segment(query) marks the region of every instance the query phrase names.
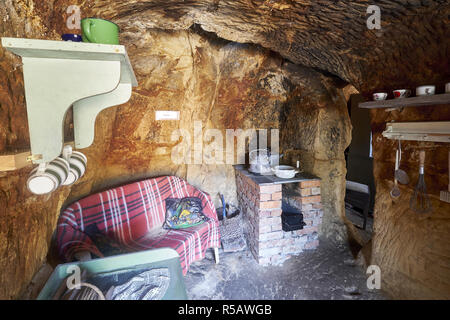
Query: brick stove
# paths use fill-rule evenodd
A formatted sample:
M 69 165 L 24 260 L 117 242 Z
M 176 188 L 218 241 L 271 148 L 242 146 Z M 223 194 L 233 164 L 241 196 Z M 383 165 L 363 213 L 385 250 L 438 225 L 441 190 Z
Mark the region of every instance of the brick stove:
M 256 175 L 246 170 L 244 166 L 240 165 L 235 166 L 238 199 L 244 222 L 244 231 L 248 246 L 258 263 L 262 265 L 278 265 L 293 255 L 297 255 L 305 250 L 317 248 L 319 242 L 317 233 L 323 214 L 320 191 L 320 179 L 314 176 L 306 174 L 301 174 L 292 179 L 281 179 L 274 176 L 266 176 Z M 306 225 L 300 230 L 286 232 L 282 230 L 282 221 L 281 216 L 285 205 L 296 208 L 298 212 L 303 214 L 303 221 Z

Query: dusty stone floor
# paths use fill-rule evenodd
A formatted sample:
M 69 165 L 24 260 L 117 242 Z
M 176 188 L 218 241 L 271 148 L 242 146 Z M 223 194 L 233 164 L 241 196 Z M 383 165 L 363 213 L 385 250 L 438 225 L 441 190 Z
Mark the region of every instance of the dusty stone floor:
M 244 299 L 279 300 L 303 299 L 316 300 L 365 300 L 388 299 L 380 290 L 371 291 L 367 289 L 365 271 L 355 263 L 348 248 L 344 246 L 336 247 L 326 241 L 322 240 L 318 249 L 304 252 L 299 256 L 290 258 L 281 266 L 262 267 L 257 264 L 248 250 L 236 253 L 225 253 L 220 249 L 220 262 L 217 266 L 214 262 L 212 249 L 208 250 L 206 258 L 193 264 L 185 278 L 186 287 L 189 299 L 236 300 Z

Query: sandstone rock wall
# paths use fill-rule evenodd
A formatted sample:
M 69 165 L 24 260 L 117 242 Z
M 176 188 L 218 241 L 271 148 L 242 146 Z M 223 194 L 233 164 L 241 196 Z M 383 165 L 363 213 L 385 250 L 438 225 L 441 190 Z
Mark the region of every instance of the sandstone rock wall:
M 284 69 L 285 60 L 268 50 L 255 46 L 224 41 L 195 27 L 189 30 L 172 31 L 135 29 L 129 28 L 121 34 L 121 42 L 126 46 L 139 83 L 128 104 L 102 111 L 96 122 L 95 140 L 92 146 L 81 151 L 88 156 L 88 169 L 84 177 L 72 187 L 63 187 L 49 196 L 34 196 L 27 191 L 25 184 L 32 167 L 2 174 L 0 178 L 0 212 L 3 222 L 0 227 L 1 277 L 0 298 L 17 297 L 46 258 L 47 252 L 60 210 L 65 205 L 79 198 L 115 185 L 158 175 L 174 174 L 184 178 L 210 194 L 219 206 L 218 192 L 223 193 L 228 201 L 236 203 L 236 195 L 234 170 L 230 164 L 177 164 L 172 161 L 171 152 L 180 141 L 172 141 L 172 132 L 177 129 L 186 129 L 194 137 L 193 121 L 200 121 L 204 133 L 208 129 L 218 129 L 225 135 L 225 129 L 274 128 L 283 129 L 291 124 L 280 124 L 280 113 L 289 96 L 297 94 L 296 88 L 301 82 L 287 80 L 292 75 Z M 28 147 L 29 142 L 21 60 L 1 47 L 0 118 L 0 152 L 8 152 Z M 0 36 L 58 39 L 60 30 L 54 12 L 60 12 L 63 4 L 48 5 L 6 1 L 6 11 L 1 12 L 3 19 L 11 20 L 7 28 L 0 30 Z M 154 121 L 154 110 L 176 110 L 181 112 L 181 121 Z M 326 117 L 327 105 L 334 102 L 330 99 L 324 102 L 321 118 Z M 305 73 L 300 77 L 320 77 L 319 73 Z M 328 215 L 335 216 L 333 205 L 328 211 Z M 308 106 L 313 109 L 318 98 Z M 310 96 L 317 96 L 313 89 Z M 205 140 L 205 147 L 211 142 Z
M 171 158 L 171 150 L 178 142 L 171 142 L 172 131 L 182 127 L 193 135 L 193 120 L 202 121 L 203 128 L 240 128 L 258 126 L 278 127 L 277 106 L 284 99 L 282 95 L 276 96 L 259 85 L 268 73 L 280 73 L 281 58 L 270 56 L 270 52 L 243 45 L 210 42 L 204 37 L 189 31 L 174 32 L 150 32 L 130 38 L 124 37 L 140 85 L 134 92 L 130 102 L 122 106 L 106 110 L 97 118 L 95 141 L 91 147 L 81 150 L 88 156 L 88 169 L 85 176 L 72 187 L 63 187 L 50 196 L 33 196 L 26 190 L 25 182 L 32 167 L 4 174 L 0 179 L 1 191 L 0 195 L 2 223 L 1 228 L 2 276 L 1 297 L 15 297 L 44 260 L 61 206 L 75 199 L 111 186 L 147 177 L 169 174 L 175 174 L 187 179 L 216 198 L 218 192 L 225 193 L 226 200 L 235 201 L 234 171 L 231 165 L 176 165 Z M 2 142 L 5 150 L 16 148 L 16 143 L 5 140 L 11 139 L 11 135 L 20 135 L 24 138 L 23 146 L 27 144 L 27 127 L 22 78 L 19 67 L 14 75 L 16 79 L 9 78 L 0 85 L 6 91 L 14 79 L 13 93 L 7 92 L 2 97 L 2 109 L 5 113 L 1 120 L 14 124 L 2 127 L 6 137 Z M 181 121 L 155 122 L 154 110 L 181 110 Z M 11 74 L 11 65 L 16 58 L 7 56 L 2 73 Z M 7 103 L 12 99 L 21 101 L 21 105 Z
M 67 189 L 62 189 L 56 192 L 50 197 L 39 197 L 33 196 L 26 192 L 24 187 L 31 168 L 26 168 L 12 173 L 0 173 L 0 299 L 6 299 L 16 297 L 43 263 L 46 257 L 49 243 L 58 215 L 58 210 L 71 191 Z M 28 127 L 23 86 L 23 79 L 20 59 L 0 48 L 0 152 L 19 150 L 29 147 Z M 45 36 L 51 38 L 54 34 L 48 33 L 35 9 L 26 1 L 2 1 L 0 3 L 0 36 L 24 37 L 37 38 Z
M 341 244 L 347 239 L 345 211 L 344 205 L 346 168 L 344 152 L 350 143 L 351 137 L 351 125 L 347 109 L 347 101 L 343 90 L 338 87 L 342 85 L 337 79 L 327 77 L 309 68 L 301 67 L 291 64 L 286 64 L 284 71 L 291 83 L 296 88 L 283 108 L 281 118 L 281 144 L 286 155 L 286 159 L 293 167 L 300 160 L 301 169 L 312 173 L 321 178 L 322 200 L 324 211 L 323 222 L 319 233 Z

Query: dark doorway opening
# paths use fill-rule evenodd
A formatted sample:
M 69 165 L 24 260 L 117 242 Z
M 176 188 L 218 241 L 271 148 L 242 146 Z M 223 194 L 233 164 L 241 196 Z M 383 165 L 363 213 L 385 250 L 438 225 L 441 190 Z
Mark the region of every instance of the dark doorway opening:
M 345 199 L 346 213 L 347 218 L 361 231 L 361 236 L 365 242 L 370 240 L 372 234 L 373 216 L 373 211 L 375 199 L 375 186 L 373 172 L 372 139 L 372 133 L 370 123 L 370 113 L 368 109 L 362 109 L 358 107 L 359 103 L 365 100 L 360 94 L 355 94 L 350 97 L 348 104 L 348 110 L 352 125 L 352 142 L 345 152 L 345 156 L 347 165 L 346 188 L 346 195 Z

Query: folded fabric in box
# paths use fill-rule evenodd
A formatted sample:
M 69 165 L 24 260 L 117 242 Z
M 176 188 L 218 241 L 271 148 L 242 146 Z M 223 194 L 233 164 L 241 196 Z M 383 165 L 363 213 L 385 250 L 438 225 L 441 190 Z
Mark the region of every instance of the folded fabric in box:
M 198 225 L 208 220 L 202 211 L 202 202 L 199 198 L 195 197 L 188 197 L 186 198 L 177 199 L 169 198 L 165 200 L 166 208 L 166 217 L 164 225 L 164 229 L 179 229 L 186 228 Z
M 108 291 L 106 295 L 106 300 L 161 300 L 164 296 L 170 284 L 170 273 L 168 268 L 161 268 L 157 269 L 152 269 L 137 275 L 122 285 L 116 286 L 112 286 Z

